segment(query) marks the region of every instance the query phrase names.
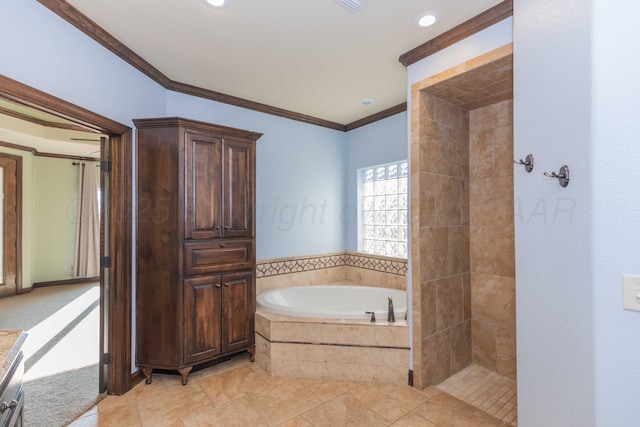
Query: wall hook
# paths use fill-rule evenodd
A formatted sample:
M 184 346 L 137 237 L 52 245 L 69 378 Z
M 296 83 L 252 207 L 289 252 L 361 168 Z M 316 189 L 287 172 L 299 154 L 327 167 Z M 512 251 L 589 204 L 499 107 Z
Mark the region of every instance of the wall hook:
M 519 160 L 519 161 L 514 160 L 513 163 L 519 165 L 524 165 L 527 172 L 531 172 L 533 170 L 534 164 L 534 159 L 532 154 L 528 154 L 525 159 L 526 160 L 520 159 Z
M 560 169 L 558 173 L 554 172 L 548 173 L 549 172 L 544 172 L 544 176 L 552 178 L 557 178 L 559 182 L 559 184 L 563 187 L 567 187 L 569 183 L 570 180 L 569 175 L 569 168 L 567 165 L 563 165 Z

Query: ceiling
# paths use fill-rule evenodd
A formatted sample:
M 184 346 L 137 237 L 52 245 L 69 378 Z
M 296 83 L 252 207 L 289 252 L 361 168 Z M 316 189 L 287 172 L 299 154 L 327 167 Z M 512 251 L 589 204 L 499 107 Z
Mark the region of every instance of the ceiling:
M 231 0 L 227 7 L 216 9 L 201 0 L 112 0 L 103 2 L 92 0 L 67 0 L 70 4 L 148 62 L 171 80 L 320 119 L 342 124 L 348 124 L 406 102 L 406 69 L 398 60 L 399 56 L 498 4 L 502 0 L 371 0 L 355 13 L 331 0 Z M 414 23 L 418 15 L 429 10 L 437 11 L 441 18 L 430 28 L 418 28 Z M 373 99 L 372 105 L 360 105 L 363 99 Z
M 399 56 L 501 2 L 501 0 L 475 0 L 472 5 L 460 0 L 404 0 L 397 2 L 385 0 L 370 0 L 355 14 L 332 0 L 277 0 L 270 2 L 254 0 L 232 0 L 224 9 L 214 9 L 201 0 L 166 0 L 157 3 L 149 0 L 97 2 L 88 0 L 67 1 L 151 64 L 171 80 L 324 120 L 346 125 L 406 102 L 406 70 L 398 60 Z M 88 157 L 99 157 L 99 135 L 88 131 L 64 119 L 0 98 L 0 144 L 14 144 L 34 149 L 41 153 Z M 468 98 L 477 100 L 488 84 L 510 91 L 510 64 L 492 64 L 493 69 L 479 70 L 470 81 L 444 84 L 431 89 L 463 106 Z M 413 22 L 424 11 L 436 11 L 440 18 L 434 26 L 420 30 Z M 361 105 L 362 99 L 373 99 L 372 105 Z M 139 25 L 139 16 L 153 16 Z M 490 98 L 497 96 L 494 89 Z
M 89 132 L 71 122 L 53 115 L 0 98 L 0 145 L 12 144 L 35 149 L 38 153 L 70 156 L 100 158 L 100 137 L 104 135 Z

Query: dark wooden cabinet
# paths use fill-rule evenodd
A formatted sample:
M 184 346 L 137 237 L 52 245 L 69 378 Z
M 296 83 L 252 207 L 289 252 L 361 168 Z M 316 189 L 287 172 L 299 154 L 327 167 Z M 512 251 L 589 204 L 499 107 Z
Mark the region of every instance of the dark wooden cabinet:
M 27 337 L 26 333 L 19 331 L 0 331 L 0 426 L 5 427 L 22 427 L 24 423 L 23 419 L 24 393 L 22 384 L 24 372 L 24 355 L 21 349 Z
M 218 360 L 240 351 L 254 351 L 255 275 L 255 143 L 261 134 L 180 118 L 134 119 L 137 129 L 137 346 L 136 361 L 150 383 L 153 369 L 177 370 L 181 373 L 184 385 L 193 366 Z

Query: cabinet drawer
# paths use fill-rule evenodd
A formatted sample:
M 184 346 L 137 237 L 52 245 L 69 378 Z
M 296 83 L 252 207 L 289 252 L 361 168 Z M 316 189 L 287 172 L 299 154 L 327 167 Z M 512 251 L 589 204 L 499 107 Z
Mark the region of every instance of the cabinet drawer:
M 20 387 L 17 394 L 13 397 L 15 398 L 11 400 L 1 401 L 10 405 L 0 416 L 0 425 L 8 427 L 23 427 L 22 413 L 23 409 L 24 401 L 24 393 L 22 387 Z
M 21 413 L 23 403 L 22 380 L 24 369 L 23 353 L 21 351 L 10 367 L 7 374 L 0 384 L 0 406 L 4 403 L 7 405 L 0 413 L 0 426 L 14 426 L 19 418 Z
M 224 240 L 211 242 L 185 243 L 184 256 L 184 272 L 185 276 L 204 274 L 208 273 L 253 268 L 253 241 L 249 240 L 236 241 Z

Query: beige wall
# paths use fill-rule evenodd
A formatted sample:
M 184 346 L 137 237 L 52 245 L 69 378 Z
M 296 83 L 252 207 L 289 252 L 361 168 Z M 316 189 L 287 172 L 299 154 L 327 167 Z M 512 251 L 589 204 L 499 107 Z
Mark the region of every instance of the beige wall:
M 30 288 L 34 282 L 62 280 L 71 278 L 71 267 L 74 249 L 75 223 L 75 206 L 77 195 L 77 167 L 73 167 L 70 160 L 37 156 L 25 151 L 0 147 L 0 152 L 22 157 L 22 288 Z
M 32 247 L 32 255 L 33 265 L 32 272 L 33 282 L 55 281 L 73 278 L 71 268 L 73 263 L 77 198 L 78 194 L 78 167 L 72 165 L 73 160 L 35 156 L 33 163 L 33 231 L 34 239 Z M 99 183 L 99 172 L 94 163 L 88 163 L 98 175 L 96 177 Z
M 471 276 L 473 348 L 473 362 L 499 373 L 515 378 L 516 372 L 515 287 L 514 235 L 513 154 L 513 102 L 509 100 L 470 111 L 470 182 Z

